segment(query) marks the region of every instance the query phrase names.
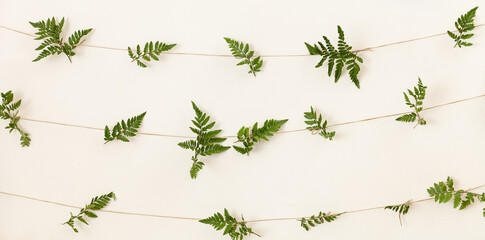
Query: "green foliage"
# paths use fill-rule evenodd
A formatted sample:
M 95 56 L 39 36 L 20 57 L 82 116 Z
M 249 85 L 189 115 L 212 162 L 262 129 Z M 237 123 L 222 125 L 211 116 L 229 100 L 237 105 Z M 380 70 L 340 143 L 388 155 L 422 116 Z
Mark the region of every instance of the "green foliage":
M 137 129 L 141 126 L 143 120 L 145 115 L 146 115 L 146 112 L 143 113 L 139 115 L 128 119 L 126 122 L 123 120 L 115 125 L 111 131 L 110 130 L 108 126 L 105 126 L 104 136 L 105 143 L 116 140 L 120 140 L 124 142 L 129 142 L 128 136 L 129 137 L 134 137 L 138 131 Z
M 398 205 L 393 205 L 387 206 L 383 209 L 389 209 L 399 214 L 399 219 L 401 226 L 402 224 L 401 215 L 403 215 L 407 214 L 410 208 L 411 204 L 411 200 L 410 200 L 406 202 L 406 203 Z
M 260 72 L 260 68 L 262 67 L 263 63 L 263 61 L 260 56 L 254 57 L 253 59 L 254 53 L 254 51 L 250 51 L 249 46 L 249 44 L 241 42 L 225 37 L 224 38 L 225 40 L 228 44 L 233 56 L 237 58 L 243 59 L 242 61 L 237 64 L 237 66 L 246 65 L 248 65 L 250 69 L 249 74 L 253 73 L 252 74 L 256 77 L 256 72 Z
M 411 205 L 411 203 L 410 202 L 406 202 L 406 203 L 398 205 L 394 205 L 386 206 L 385 209 L 389 209 L 393 211 L 403 215 L 407 214 Z
M 78 46 L 84 36 L 88 35 L 92 31 L 91 27 L 90 29 L 80 30 L 76 31 L 69 37 L 67 42 L 64 42 L 63 38 L 60 37 L 64 23 L 64 18 L 57 24 L 55 19 L 53 16 L 52 19 L 47 19 L 47 21 L 31 22 L 30 23 L 33 27 L 38 29 L 38 33 L 34 33 L 39 36 L 35 40 L 44 40 L 39 47 L 36 48 L 36 50 L 42 50 L 42 51 L 37 58 L 32 61 L 35 62 L 40 60 L 48 56 L 52 55 L 64 53 L 68 58 L 70 62 L 72 62 L 71 57 L 75 55 L 74 49 Z
M 307 129 L 313 133 L 311 134 L 318 134 L 326 139 L 332 140 L 335 135 L 335 131 L 331 132 L 327 132 L 327 120 L 325 120 L 322 125 L 322 114 L 317 114 L 316 110 L 315 112 L 312 106 L 310 112 L 304 112 L 304 117 L 308 120 L 304 122 L 309 126 L 305 129 Z
M 215 122 L 210 122 L 209 124 L 210 117 L 199 109 L 193 101 L 192 103 L 193 108 L 196 114 L 195 120 L 191 120 L 195 127 L 190 127 L 190 130 L 197 135 L 196 140 L 190 140 L 178 143 L 178 145 L 184 149 L 188 149 L 193 150 L 194 154 L 191 159 L 193 161 L 192 166 L 190 170 L 190 175 L 192 179 L 196 179 L 198 172 L 204 167 L 204 163 L 199 160 L 199 156 L 208 156 L 213 154 L 217 154 L 225 151 L 229 149 L 230 147 L 220 145 L 219 143 L 225 142 L 226 138 L 215 137 L 222 131 L 220 130 L 211 130 L 215 124 Z
M 110 201 L 112 200 L 116 200 L 116 196 L 112 191 L 111 193 L 99 196 L 92 198 L 91 202 L 84 207 L 80 211 L 77 215 L 73 215 L 71 211 L 70 216 L 71 214 L 70 218 L 67 222 L 63 223 L 66 224 L 72 228 L 74 232 L 78 233 L 79 232 L 77 228 L 75 226 L 75 220 L 77 220 L 87 225 L 89 225 L 85 218 L 86 217 L 92 218 L 96 218 L 98 217 L 93 211 L 101 210 L 102 209 L 107 206 Z
M 404 91 L 404 98 L 406 103 L 410 108 L 414 110 L 414 112 L 407 114 L 405 114 L 397 118 L 396 121 L 409 122 L 414 122 L 417 118 L 417 124 L 414 126 L 421 125 L 426 125 L 426 121 L 418 114 L 423 110 L 422 104 L 423 106 L 423 101 L 425 97 L 426 91 L 427 86 L 424 86 L 420 78 L 418 78 L 418 85 L 412 90 L 408 89 L 409 97 Z M 414 99 L 414 103 L 411 103 L 409 96 L 413 97 Z
M 472 33 L 467 33 L 472 30 L 475 29 L 474 20 L 475 15 L 478 8 L 478 6 L 469 11 L 464 15 L 460 15 L 462 16 L 456 20 L 455 25 L 456 29 L 458 32 L 458 34 L 454 34 L 453 32 L 449 31 L 447 31 L 448 35 L 455 41 L 455 47 L 457 46 L 461 48 L 462 46 L 469 47 L 467 46 L 472 46 L 473 44 L 465 41 L 463 40 L 469 39 L 475 35 Z
M 334 77 L 336 83 L 339 79 L 345 66 L 348 71 L 349 69 L 349 74 L 351 81 L 355 84 L 357 88 L 360 88 L 360 83 L 358 79 L 358 74 L 360 71 L 360 67 L 358 62 L 363 63 L 363 59 L 358 56 L 356 52 L 351 51 L 352 47 L 347 44 L 345 40 L 344 32 L 340 26 L 338 26 L 338 30 L 339 38 L 337 48 L 334 47 L 326 36 L 323 36 L 325 43 L 319 42 L 313 46 L 305 42 L 305 44 L 311 55 L 318 55 L 322 56 L 322 58 L 315 67 L 317 68 L 321 67 L 326 60 L 328 60 L 328 75 L 331 76 L 334 67 L 335 65 L 335 72 Z
M 301 224 L 301 228 L 302 227 L 307 231 L 308 231 L 312 228 L 310 227 L 316 227 L 316 225 L 322 224 L 325 222 L 331 222 L 335 220 L 337 220 L 335 219 L 343 213 L 337 214 L 325 213 L 321 212 L 316 216 L 314 215 L 308 218 L 303 218 L 299 220 Z
M 139 66 L 143 68 L 147 67 L 146 63 L 143 62 L 143 60 L 148 62 L 149 61 L 153 60 L 155 61 L 159 61 L 159 57 L 158 57 L 162 52 L 171 50 L 172 48 L 176 46 L 176 44 L 166 44 L 162 42 L 157 41 L 155 44 L 153 42 L 149 42 L 145 43 L 145 45 L 143 49 L 142 49 L 140 45 L 137 45 L 136 50 L 132 50 L 129 46 L 128 49 L 128 54 L 129 56 L 132 60 L 132 62 L 136 61 L 138 65 Z
M 13 103 L 14 95 L 11 90 L 5 93 L 1 93 L 2 100 L 2 104 L 0 106 L 0 118 L 6 120 L 10 121 L 8 125 L 4 128 L 9 130 L 10 133 L 15 130 L 16 130 L 21 134 L 20 143 L 22 147 L 26 147 L 30 146 L 31 138 L 30 140 L 29 134 L 20 129 L 18 125 L 20 118 L 18 115 L 19 109 L 21 105 L 21 99 Z
M 448 177 L 446 182 L 442 182 L 436 183 L 431 187 L 427 189 L 428 193 L 430 197 L 434 197 L 435 202 L 441 203 L 447 203 L 453 199 L 453 207 L 462 210 L 472 204 L 475 200 L 479 202 L 485 202 L 485 193 L 480 194 L 474 193 L 464 190 L 455 190 L 454 186 L 454 182 L 452 178 Z
M 259 237 L 261 236 L 254 232 L 253 232 L 251 228 L 247 227 L 243 216 L 241 221 L 237 221 L 237 219 L 233 217 L 228 213 L 227 209 L 224 209 L 224 214 L 217 212 L 212 216 L 205 219 L 200 220 L 199 222 L 213 226 L 217 231 L 224 229 L 223 235 L 229 235 L 232 240 L 242 240 L 244 236 L 249 236 L 247 235 L 253 234 Z
M 261 128 L 258 128 L 258 123 L 256 123 L 251 127 L 247 127 L 243 126 L 238 132 L 237 137 L 238 140 L 235 142 L 242 142 L 243 147 L 238 146 L 234 145 L 233 148 L 238 152 L 242 154 L 248 154 L 254 148 L 254 143 L 259 143 L 262 139 L 268 141 L 270 140 L 267 137 L 271 136 L 280 129 L 282 125 L 288 121 L 288 119 L 283 120 L 279 120 L 269 119 L 271 120 L 266 120 Z

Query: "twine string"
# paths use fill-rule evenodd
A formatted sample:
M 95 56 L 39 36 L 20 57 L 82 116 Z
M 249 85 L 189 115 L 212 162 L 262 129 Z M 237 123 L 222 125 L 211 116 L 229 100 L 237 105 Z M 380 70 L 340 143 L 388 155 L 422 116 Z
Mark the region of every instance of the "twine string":
M 130 212 L 111 210 L 106 210 L 102 209 L 98 212 L 103 212 L 116 214 L 136 216 L 147 217 L 159 218 L 170 219 L 187 220 L 198 221 L 204 218 L 189 217 L 173 216 L 145 213 Z M 77 206 L 54 201 L 37 198 L 23 195 L 0 191 L 1 196 L 2 195 L 25 199 L 38 202 L 70 208 L 77 209 L 82 209 L 82 207 Z M 257 222 L 287 221 L 288 220 L 299 220 L 303 218 L 309 218 L 312 216 L 307 216 L 303 217 L 289 217 L 275 218 L 261 219 L 249 220 L 243 221 L 247 223 L 252 222 L 254 223 Z M 348 214 L 362 212 L 370 211 L 379 209 L 383 209 L 387 206 L 382 206 L 360 209 L 341 212 L 335 214 Z M 412 201 L 408 201 L 405 203 L 413 204 L 432 200 L 436 199 L 433 197 Z M 469 192 L 481 188 L 485 187 L 485 184 L 479 186 L 471 188 L 465 192 Z
M 411 39 L 400 41 L 369 47 L 364 48 L 350 51 L 356 53 L 390 46 L 402 44 L 422 40 L 432 38 L 440 36 L 447 35 L 447 32 L 446 32 Z M 221 57 L 235 57 L 229 54 L 217 54 L 205 53 L 183 52 L 162 52 L 162 54 L 171 55 L 183 55 L 198 56 Z M 264 54 L 260 57 L 267 58 L 272 58 L 295 57 L 304 57 L 315 56 L 308 54 L 270 54 L 264 55 Z M 106 46 L 96 45 L 82 44 L 84 45 L 79 44 L 78 47 L 82 46 L 86 47 L 102 49 L 110 50 L 123 51 L 128 51 L 128 48 L 121 48 Z M 4 26 L 0 25 L 0 28 L 28 36 L 33 37 L 37 37 L 36 35 L 19 30 Z M 475 25 L 475 28 L 479 28 L 485 25 L 485 23 Z M 450 32 L 456 33 L 457 30 Z
M 357 120 L 327 125 L 327 128 L 331 128 L 341 126 L 355 124 L 375 120 L 386 118 L 399 116 L 405 114 L 413 112 L 411 111 L 407 111 L 405 112 L 395 113 Z M 24 117 L 20 117 L 20 120 L 49 124 L 62 126 L 69 127 L 73 127 L 93 130 L 104 131 L 104 128 L 102 128 L 87 126 L 74 124 L 58 122 L 28 118 Z M 480 98 L 485 97 L 485 93 L 477 96 L 462 99 L 445 103 L 436 105 L 422 109 L 422 111 L 427 111 L 438 108 L 450 105 L 468 101 Z M 194 139 L 197 137 L 181 135 L 171 134 L 151 133 L 145 132 L 140 132 L 136 134 L 163 137 L 179 138 L 188 139 Z M 302 129 L 298 129 L 282 131 L 277 132 L 274 134 L 284 134 L 298 132 L 306 131 L 309 129 L 303 128 Z M 220 136 L 226 138 L 237 138 L 237 135 L 229 135 L 225 136 Z M 317 132 L 312 131 L 312 134 L 318 134 L 318 130 Z

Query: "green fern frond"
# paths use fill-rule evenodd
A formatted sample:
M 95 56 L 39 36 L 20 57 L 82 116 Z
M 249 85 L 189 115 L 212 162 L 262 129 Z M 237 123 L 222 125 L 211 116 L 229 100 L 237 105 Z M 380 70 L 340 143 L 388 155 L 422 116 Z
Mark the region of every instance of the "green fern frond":
M 10 120 L 9 124 L 5 127 L 10 133 L 15 130 L 18 131 L 21 136 L 20 139 L 20 143 L 22 147 L 26 147 L 30 146 L 31 140 L 29 134 L 25 132 L 18 126 L 18 121 L 21 119 L 18 115 L 21 104 L 21 99 L 13 103 L 14 95 L 11 90 L 5 93 L 1 93 L 2 103 L 0 106 L 0 118 L 6 120 Z
M 263 64 L 263 61 L 260 56 L 254 57 L 254 51 L 250 50 L 249 45 L 249 44 L 241 42 L 225 37 L 224 38 L 225 40 L 228 44 L 232 54 L 235 58 L 242 59 L 244 59 L 242 61 L 237 64 L 237 66 L 246 65 L 248 65 L 250 69 L 248 73 L 253 74 L 256 78 L 256 72 L 260 72 L 260 70 Z
M 253 232 L 251 228 L 247 227 L 245 220 L 244 222 L 244 217 L 242 217 L 242 221 L 237 221 L 237 219 L 231 216 L 227 210 L 228 209 L 224 209 L 224 215 L 218 212 L 211 216 L 205 219 L 199 220 L 199 222 L 210 225 L 218 231 L 224 229 L 223 235 L 229 235 L 232 240 L 242 240 L 246 236 L 253 234 L 261 238 L 261 236 L 254 232 Z
M 65 43 L 61 37 L 62 30 L 64 23 L 64 18 L 57 24 L 55 19 L 53 16 L 52 19 L 47 19 L 47 21 L 29 22 L 34 28 L 38 29 L 36 40 L 45 40 L 35 50 L 41 51 L 37 58 L 32 61 L 36 62 L 46 57 L 53 55 L 58 55 L 64 53 L 68 58 L 70 62 L 72 62 L 71 57 L 75 55 L 74 49 L 80 44 L 82 38 L 88 35 L 92 30 L 92 29 L 79 30 L 74 32 Z
M 111 131 L 110 130 L 108 126 L 105 126 L 104 135 L 104 140 L 106 141 L 105 143 L 116 140 L 119 140 L 125 142 L 129 142 L 129 137 L 134 137 L 138 131 L 146 114 L 146 112 L 143 113 L 139 115 L 128 119 L 126 122 L 123 120 L 115 125 Z
M 475 35 L 472 33 L 467 33 L 475 29 L 474 20 L 475 15 L 478 8 L 478 6 L 470 10 L 465 14 L 460 16 L 455 23 L 456 31 L 458 31 L 458 35 L 450 31 L 447 31 L 448 35 L 455 41 L 455 43 L 454 47 L 458 46 L 460 49 L 462 46 L 466 47 L 471 46 L 474 44 L 464 41 L 465 40 L 469 39 Z
M 238 132 L 237 137 L 238 140 L 235 143 L 240 142 L 244 145 L 242 147 L 234 145 L 233 148 L 238 152 L 242 154 L 248 154 L 254 147 L 254 143 L 257 143 L 263 140 L 269 141 L 268 137 L 273 136 L 273 133 L 278 132 L 282 125 L 288 121 L 288 119 L 283 120 L 279 120 L 269 119 L 271 120 L 266 120 L 261 128 L 258 128 L 258 123 L 256 123 L 251 127 L 247 127 L 243 126 Z
M 207 156 L 224 152 L 230 148 L 219 144 L 223 142 L 227 139 L 225 138 L 216 137 L 222 130 L 211 130 L 214 126 L 216 122 L 209 122 L 210 118 L 207 114 L 201 111 L 193 101 L 192 106 L 196 114 L 195 120 L 191 120 L 195 127 L 189 127 L 191 131 L 197 135 L 196 139 L 182 142 L 178 144 L 181 148 L 190 150 L 194 152 L 194 154 L 191 159 L 193 163 L 190 172 L 191 179 L 195 179 L 197 176 L 199 171 L 203 169 L 204 163 L 199 160 L 199 156 Z
M 393 211 L 399 214 L 399 219 L 401 226 L 402 224 L 401 215 L 406 215 L 408 212 L 412 203 L 411 204 L 411 200 L 410 200 L 406 202 L 406 203 L 398 205 L 393 205 L 387 206 L 383 209 L 388 209 Z
M 344 32 L 340 26 L 338 26 L 338 31 L 339 37 L 337 48 L 334 47 L 326 36 L 323 36 L 325 43 L 319 42 L 313 46 L 305 42 L 306 47 L 311 55 L 318 55 L 322 56 L 322 58 L 315 67 L 318 68 L 322 66 L 324 62 L 328 60 L 328 76 L 331 76 L 332 72 L 335 66 L 334 76 L 335 82 L 338 82 L 342 74 L 344 66 L 348 71 L 351 81 L 357 86 L 355 87 L 360 88 L 360 83 L 358 79 L 358 75 L 360 70 L 359 62 L 363 64 L 363 60 L 356 53 L 351 51 L 352 47 L 347 44 L 345 40 Z
M 151 40 L 150 42 L 145 43 L 143 50 L 140 45 L 136 45 L 136 50 L 132 50 L 131 47 L 128 47 L 128 54 L 129 56 L 132 60 L 132 62 L 136 61 L 138 66 L 145 68 L 147 67 L 146 62 L 148 62 L 152 60 L 157 61 L 159 61 L 159 57 L 162 52 L 168 51 L 170 50 L 178 44 L 167 44 L 162 42 L 156 41 L 154 44 Z
M 408 92 L 409 96 L 404 92 L 404 96 L 405 102 L 410 108 L 414 110 L 414 112 L 406 114 L 403 115 L 397 118 L 396 117 L 396 121 L 409 122 L 414 122 L 417 118 L 417 124 L 414 126 L 421 125 L 426 125 L 426 121 L 423 119 L 419 113 L 423 110 L 423 101 L 425 98 L 426 90 L 427 86 L 424 86 L 420 78 L 418 76 L 418 85 L 412 90 L 408 89 Z M 409 97 L 410 96 L 415 100 L 412 103 Z
M 299 220 L 301 227 L 308 231 L 313 227 L 315 227 L 320 224 L 322 224 L 325 222 L 330 222 L 335 221 L 337 217 L 341 215 L 343 213 L 335 214 L 319 212 L 320 213 L 316 216 L 314 215 L 308 218 L 302 218 Z
M 111 200 L 116 200 L 116 195 L 112 192 L 107 194 L 99 196 L 92 198 L 91 202 L 84 207 L 80 211 L 77 215 L 73 215 L 71 211 L 70 215 L 70 219 L 63 224 L 70 226 L 74 232 L 78 233 L 79 232 L 77 228 L 75 226 L 75 220 L 77 220 L 87 225 L 89 225 L 87 221 L 86 222 L 85 217 L 93 218 L 97 218 L 98 216 L 92 211 L 97 211 L 102 209 L 108 205 Z
M 427 189 L 427 191 L 430 197 L 434 197 L 435 202 L 437 202 L 441 204 L 446 203 L 453 199 L 453 207 L 462 210 L 464 209 L 476 201 L 481 202 L 485 202 L 485 193 L 479 194 L 463 190 L 455 190 L 454 185 L 453 179 L 449 176 L 445 182 L 440 182 L 436 183 L 431 187 Z M 464 198 L 461 197 L 464 195 Z
M 327 132 L 327 120 L 326 120 L 322 123 L 323 119 L 321 114 L 318 114 L 311 106 L 311 111 L 309 112 L 304 112 L 304 116 L 306 120 L 305 123 L 309 126 L 305 129 L 307 129 L 313 133 L 311 134 L 317 134 L 317 133 L 321 136 L 326 139 L 332 140 L 335 135 L 335 131 L 329 132 Z

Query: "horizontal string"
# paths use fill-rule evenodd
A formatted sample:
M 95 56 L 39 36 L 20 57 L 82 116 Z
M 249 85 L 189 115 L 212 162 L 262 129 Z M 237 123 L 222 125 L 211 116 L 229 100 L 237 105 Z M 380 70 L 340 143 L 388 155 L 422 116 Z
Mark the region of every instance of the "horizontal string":
M 62 126 L 69 127 L 73 127 L 93 130 L 104 131 L 104 128 L 100 128 L 80 125 L 65 123 L 50 121 L 21 117 L 20 120 L 42 123 Z M 327 125 L 327 128 L 354 124 L 364 122 L 386 118 L 398 116 L 412 112 L 408 111 L 406 112 L 396 113 L 357 120 Z M 462 99 L 433 106 L 425 108 L 421 111 L 426 111 L 437 108 L 472 100 L 480 98 L 485 97 L 485 93 L 477 96 Z M 197 137 L 180 135 L 154 133 L 140 132 L 136 134 L 163 137 L 181 138 L 190 139 L 194 139 Z M 276 132 L 276 134 L 281 134 L 292 133 L 296 132 L 309 131 L 305 128 L 301 129 L 297 129 Z M 220 136 L 226 138 L 235 138 L 238 136 L 232 135 L 226 136 Z
M 103 212 L 117 214 L 137 216 L 148 217 L 169 219 L 190 220 L 198 221 L 204 218 L 189 217 L 171 216 L 154 214 L 146 213 L 141 213 L 120 211 L 110 210 L 104 210 L 102 209 L 98 212 Z M 78 209 L 82 209 L 82 207 L 72 205 L 54 201 L 41 199 L 33 197 L 17 194 L 0 191 L 0 194 L 4 195 L 39 202 L 70 208 Z M 309 218 L 312 216 L 305 216 L 301 217 L 291 217 L 275 218 L 261 219 L 249 220 L 243 221 L 248 223 L 251 222 L 268 222 L 275 221 L 298 220 L 304 218 Z M 380 209 L 384 209 L 388 205 L 384 206 L 375 207 L 353 210 L 341 212 L 335 214 L 348 214 L 368 211 Z M 410 201 L 405 202 L 411 204 L 418 203 L 431 200 L 435 198 L 425 198 L 420 200 Z M 469 192 L 480 188 L 485 187 L 485 184 L 469 189 L 464 192 Z M 403 203 L 398 204 L 389 204 L 392 205 L 399 205 Z
M 440 36 L 447 35 L 447 31 L 443 33 L 440 33 L 417 38 L 400 41 L 369 47 L 351 51 L 356 52 L 368 51 L 379 48 L 395 45 L 412 42 Z M 229 54 L 216 54 L 204 53 L 182 52 L 162 52 L 162 54 L 171 55 L 182 55 L 199 56 L 222 57 L 235 57 Z M 260 57 L 266 58 L 270 58 L 275 57 L 273 58 L 294 57 L 302 57 L 315 56 L 308 54 L 272 54 L 264 55 L 264 54 Z M 83 44 L 77 46 L 82 46 L 86 47 L 103 49 L 121 51 L 128 51 L 128 48 L 120 48 L 105 46 L 95 45 Z M 19 30 L 4 26 L 0 25 L 0 29 L 1 28 L 28 36 L 33 37 L 37 37 L 36 35 Z M 481 27 L 485 25 L 485 24 L 479 24 L 475 25 L 475 29 Z M 456 30 L 450 32 L 457 32 Z

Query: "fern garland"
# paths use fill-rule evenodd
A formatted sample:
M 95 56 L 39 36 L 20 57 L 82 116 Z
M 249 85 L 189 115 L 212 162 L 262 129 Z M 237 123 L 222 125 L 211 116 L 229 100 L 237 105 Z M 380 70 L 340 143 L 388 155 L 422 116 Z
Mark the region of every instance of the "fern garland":
M 238 132 L 237 137 L 238 140 L 235 142 L 241 142 L 243 145 L 243 147 L 233 145 L 233 148 L 238 152 L 242 154 L 249 154 L 249 152 L 253 150 L 254 144 L 259 142 L 263 140 L 269 141 L 270 140 L 266 137 L 273 136 L 273 133 L 278 132 L 282 125 L 288 121 L 289 119 L 279 120 L 269 119 L 271 120 L 266 120 L 261 128 L 258 128 L 258 123 L 256 123 L 251 127 L 247 127 L 243 126 Z
M 36 62 L 48 56 L 52 55 L 64 53 L 67 57 L 72 64 L 71 57 L 75 55 L 74 49 L 78 46 L 84 36 L 88 35 L 92 30 L 92 28 L 88 29 L 80 30 L 76 31 L 69 37 L 67 42 L 64 42 L 63 38 L 61 38 L 62 29 L 64 24 L 64 18 L 57 24 L 55 19 L 53 16 L 52 19 L 47 19 L 47 21 L 29 22 L 33 27 L 38 29 L 36 35 L 40 35 L 34 40 L 44 40 L 39 47 L 36 48 L 36 50 L 42 51 L 37 58 L 32 61 Z
M 190 130 L 197 135 L 196 140 L 190 140 L 182 142 L 178 144 L 181 148 L 193 150 L 194 154 L 191 159 L 193 163 L 190 171 L 190 175 L 192 179 L 196 178 L 199 171 L 203 169 L 204 163 L 199 160 L 199 156 L 207 156 L 215 154 L 221 153 L 229 149 L 230 147 L 221 145 L 220 143 L 224 142 L 227 139 L 225 138 L 216 137 L 222 130 L 211 130 L 214 126 L 216 122 L 209 122 L 210 118 L 207 114 L 201 111 L 193 101 L 192 104 L 193 108 L 196 114 L 195 120 L 191 120 L 195 127 L 190 127 Z
M 308 231 L 313 227 L 317 227 L 316 226 L 324 223 L 325 222 L 331 222 L 336 220 L 338 216 L 339 216 L 344 213 L 335 214 L 320 212 L 316 216 L 314 215 L 308 218 L 302 218 L 299 220 L 297 220 L 301 223 L 301 227 Z
M 129 137 L 134 137 L 138 131 L 146 114 L 146 112 L 143 113 L 137 116 L 127 119 L 127 121 L 122 120 L 121 123 L 119 122 L 115 125 L 111 131 L 110 130 L 108 126 L 105 126 L 104 135 L 104 140 L 106 141 L 105 143 L 116 140 L 120 140 L 124 142 L 129 142 L 128 136 Z
M 412 90 L 408 89 L 409 97 L 405 92 L 403 92 L 405 101 L 406 103 L 410 108 L 414 110 L 414 112 L 407 114 L 405 114 L 397 118 L 396 117 L 396 121 L 409 122 L 414 122 L 417 118 L 417 123 L 414 127 L 418 125 L 426 125 L 426 121 L 423 119 L 419 113 L 423 110 L 423 101 L 425 98 L 426 90 L 427 86 L 424 86 L 420 78 L 418 78 L 418 85 Z M 411 102 L 409 98 L 410 95 L 414 99 L 414 103 L 411 103 Z
M 325 43 L 319 42 L 313 46 L 305 42 L 305 44 L 311 56 L 312 55 L 319 55 L 323 57 L 314 68 L 320 68 L 327 59 L 328 61 L 328 76 L 331 76 L 334 67 L 335 65 L 335 69 L 334 78 L 336 83 L 340 79 L 344 66 L 348 70 L 351 81 L 355 84 L 357 88 L 360 88 L 360 83 L 358 78 L 358 74 L 360 70 L 359 62 L 363 64 L 363 60 L 358 56 L 356 52 L 351 51 L 352 47 L 347 44 L 345 40 L 344 32 L 340 26 L 338 26 L 338 30 L 339 38 L 337 47 L 334 47 L 326 36 L 323 36 Z
M 110 201 L 113 200 L 117 200 L 115 195 L 112 191 L 111 193 L 99 196 L 92 198 L 90 204 L 85 205 L 85 207 L 81 209 L 79 213 L 77 215 L 73 215 L 71 211 L 70 215 L 71 215 L 69 220 L 64 223 L 64 225 L 67 225 L 71 227 L 73 231 L 77 233 L 79 232 L 77 228 L 75 226 L 75 220 L 77 220 L 87 225 L 89 225 L 85 218 L 87 217 L 91 218 L 95 218 L 99 217 L 92 211 L 95 211 L 100 210 L 107 206 Z
M 325 120 L 322 125 L 322 115 L 317 113 L 313 108 L 312 106 L 310 112 L 304 112 L 304 116 L 307 120 L 304 122 L 309 126 L 305 129 L 307 129 L 313 133 L 311 134 L 317 134 L 317 133 L 325 139 L 333 140 L 333 138 L 335 135 L 335 131 L 330 132 L 329 130 L 327 133 L 327 120 Z
M 237 66 L 246 65 L 248 65 L 250 69 L 248 73 L 253 74 L 256 78 L 256 72 L 260 72 L 260 68 L 262 67 L 263 63 L 263 61 L 260 56 L 254 57 L 254 51 L 250 51 L 249 44 L 241 42 L 225 37 L 224 38 L 225 40 L 228 44 L 233 56 L 240 59 L 244 59 L 242 61 L 237 64 Z
M 261 237 L 258 233 L 253 232 L 251 228 L 247 227 L 243 216 L 241 217 L 243 221 L 237 221 L 237 219 L 231 216 L 227 210 L 228 209 L 224 209 L 224 214 L 217 212 L 212 216 L 205 219 L 200 220 L 199 222 L 210 225 L 218 231 L 224 229 L 223 235 L 229 235 L 232 240 L 242 240 L 246 236 L 253 234 L 259 237 Z
M 155 42 L 155 44 L 151 41 L 146 43 L 145 44 L 143 50 L 142 49 L 140 45 L 136 45 L 136 50 L 132 50 L 131 47 L 128 47 L 128 54 L 129 56 L 132 60 L 132 62 L 136 61 L 138 66 L 145 68 L 147 67 L 146 63 L 142 61 L 144 61 L 148 62 L 152 60 L 157 61 L 159 61 L 159 55 L 163 52 L 171 50 L 171 49 L 177 45 L 178 44 L 167 44 L 159 41 Z
M 449 31 L 447 31 L 448 35 L 455 41 L 455 43 L 454 47 L 458 46 L 460 49 L 462 46 L 466 47 L 471 46 L 474 44 L 464 41 L 465 40 L 469 39 L 475 35 L 472 33 L 467 33 L 475 29 L 474 20 L 475 15 L 478 8 L 478 6 L 474 8 L 470 10 L 465 14 L 460 16 L 455 23 L 456 30 L 458 31 L 458 34 L 454 34 L 453 32 Z
M 454 186 L 454 182 L 452 178 L 448 176 L 446 182 L 440 182 L 436 183 L 431 187 L 427 189 L 428 193 L 430 197 L 434 197 L 434 201 L 440 204 L 447 203 L 453 199 L 453 208 L 457 208 L 461 211 L 476 201 L 479 202 L 485 202 L 485 193 L 480 194 L 474 193 L 464 190 L 455 190 Z M 485 207 L 483 210 L 483 217 L 485 217 Z
M 2 103 L 0 106 L 0 118 L 6 120 L 10 121 L 8 125 L 4 128 L 9 130 L 10 133 L 15 130 L 19 132 L 21 136 L 20 139 L 20 143 L 22 147 L 26 147 L 30 146 L 31 139 L 28 133 L 24 132 L 18 125 L 20 118 L 18 115 L 21 104 L 21 99 L 13 103 L 14 95 L 11 90 L 5 93 L 1 93 Z

